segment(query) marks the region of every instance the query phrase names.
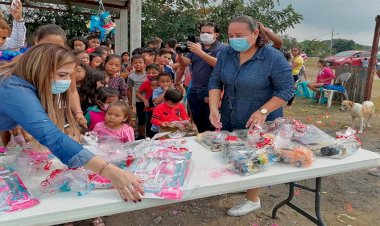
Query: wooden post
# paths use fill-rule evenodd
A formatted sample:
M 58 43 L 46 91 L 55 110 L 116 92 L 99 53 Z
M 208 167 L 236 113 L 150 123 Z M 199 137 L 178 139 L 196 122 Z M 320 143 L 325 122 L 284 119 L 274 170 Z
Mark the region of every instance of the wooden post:
M 121 9 L 120 12 L 120 19 L 119 19 L 115 21 L 116 25 L 115 44 L 115 53 L 120 55 L 122 52 L 127 51 L 128 51 L 128 43 L 129 39 L 128 34 L 128 9 Z
M 130 51 L 132 51 L 136 48 L 141 47 L 141 29 L 142 9 L 142 1 L 140 0 L 131 0 L 130 3 Z
M 372 87 L 373 83 L 374 69 L 376 65 L 376 61 L 378 49 L 380 32 L 380 15 L 377 15 L 376 19 L 376 23 L 373 41 L 372 47 L 371 56 L 369 63 L 367 76 L 367 80 L 366 85 L 364 98 L 365 100 L 369 100 L 371 99 L 371 95 Z

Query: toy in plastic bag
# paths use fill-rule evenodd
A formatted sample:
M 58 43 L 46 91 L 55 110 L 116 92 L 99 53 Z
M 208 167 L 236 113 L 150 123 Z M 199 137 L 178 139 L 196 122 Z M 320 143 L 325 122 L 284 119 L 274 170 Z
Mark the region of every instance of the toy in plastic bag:
M 108 179 L 95 173 L 88 173 L 88 175 L 90 182 L 95 186 L 93 187 L 97 189 L 101 189 L 112 188 L 113 186 L 111 180 Z
M 305 132 L 301 134 L 297 134 L 293 139 L 303 144 L 304 145 L 310 146 L 314 146 L 330 144 L 334 142 L 334 138 L 323 131 L 314 125 L 307 125 L 306 128 Z
M 28 144 L 24 147 L 23 147 L 18 157 L 18 165 L 20 166 L 20 170 L 18 167 L 17 169 L 24 172 L 24 170 L 26 174 L 31 173 L 44 172 L 49 171 L 57 165 L 52 166 L 54 162 L 55 163 L 60 166 L 62 166 L 52 153 L 41 145 L 39 145 L 39 149 L 36 149 L 35 146 L 31 146 L 31 143 L 26 143 Z
M 348 128 L 348 129 L 336 132 L 337 136 L 336 135 L 335 143 L 327 146 L 322 147 L 317 153 L 317 155 L 325 157 L 342 159 L 352 155 L 356 153 L 357 151 L 361 146 L 361 140 L 355 135 L 356 131 L 351 128 Z
M 233 133 L 229 133 L 225 131 L 218 132 L 218 131 L 213 132 L 211 131 L 207 131 L 197 135 L 195 139 L 209 150 L 213 152 L 217 152 L 222 151 L 226 149 L 230 146 L 243 146 L 245 145 L 245 141 L 239 138 L 237 134 Z
M 9 212 L 26 209 L 34 206 L 40 203 L 36 198 L 32 197 L 16 172 L 14 172 L 12 168 L 8 167 L 0 167 L 0 212 L 2 211 Z
M 94 188 L 94 184 L 91 183 L 87 174 L 85 170 L 79 168 L 77 169 L 59 169 L 52 171 L 50 175 L 46 179 L 40 183 L 40 191 L 43 193 L 52 193 L 62 191 L 60 192 L 65 192 L 72 191 L 76 192 L 79 197 L 86 194 Z
M 155 198 L 172 199 L 177 200 L 183 198 L 183 186 L 189 174 L 191 159 L 191 152 L 185 150 L 181 150 L 181 148 L 162 148 L 157 150 L 155 149 L 142 158 L 135 161 L 130 169 L 133 172 L 144 181 L 145 198 Z
M 297 146 L 290 149 L 276 149 L 275 151 L 279 160 L 280 161 L 287 164 L 292 164 L 296 166 L 297 167 L 307 167 L 311 166 L 314 162 L 314 154 L 311 150 L 306 147 L 301 146 Z

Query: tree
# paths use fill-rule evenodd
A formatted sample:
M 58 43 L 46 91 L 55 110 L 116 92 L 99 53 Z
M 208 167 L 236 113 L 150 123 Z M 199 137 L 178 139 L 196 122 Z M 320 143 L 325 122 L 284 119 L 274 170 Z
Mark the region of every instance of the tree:
M 300 43 L 300 46 L 304 52 L 306 52 L 308 56 L 319 57 L 323 58 L 329 55 L 330 51 L 330 48 L 326 43 L 316 39 L 312 39 L 314 40 L 306 40 Z
M 284 35 L 281 36 L 281 37 L 283 41 L 283 44 L 282 49 L 286 50 L 290 50 L 292 47 L 299 46 L 299 44 L 296 39 L 297 38 L 294 38 L 286 34 Z

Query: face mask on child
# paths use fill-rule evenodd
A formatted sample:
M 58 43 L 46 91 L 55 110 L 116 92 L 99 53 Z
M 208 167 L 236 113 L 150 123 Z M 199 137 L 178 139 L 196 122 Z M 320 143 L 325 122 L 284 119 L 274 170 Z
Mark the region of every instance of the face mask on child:
M 54 80 L 51 85 L 51 90 L 53 94 L 58 94 L 66 92 L 69 89 L 71 82 L 70 78 L 69 80 Z

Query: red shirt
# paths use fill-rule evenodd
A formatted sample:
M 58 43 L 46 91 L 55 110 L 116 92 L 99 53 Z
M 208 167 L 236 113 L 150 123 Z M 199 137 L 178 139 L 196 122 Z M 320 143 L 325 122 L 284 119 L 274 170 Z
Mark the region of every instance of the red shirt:
M 324 67 L 319 73 L 317 76 L 316 82 L 319 83 L 324 83 L 326 85 L 330 85 L 332 80 L 335 78 L 335 74 L 334 73 L 330 68 L 326 67 Z M 327 81 L 321 82 L 321 80 L 326 80 L 324 79 L 328 79 Z
M 189 120 L 189 117 L 187 113 L 183 104 L 181 103 L 176 104 L 174 107 L 170 107 L 166 102 L 160 104 L 154 108 L 151 122 L 155 125 L 160 126 L 162 122 L 169 122 L 176 121 Z
M 151 87 L 151 82 L 148 78 L 147 80 L 143 82 L 141 86 L 140 85 L 139 89 L 144 97 L 144 93 L 145 95 L 145 97 L 148 101 L 151 96 L 152 96 L 153 92 L 152 88 Z

